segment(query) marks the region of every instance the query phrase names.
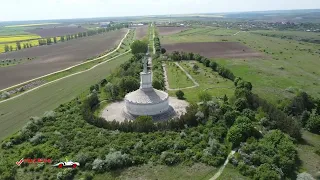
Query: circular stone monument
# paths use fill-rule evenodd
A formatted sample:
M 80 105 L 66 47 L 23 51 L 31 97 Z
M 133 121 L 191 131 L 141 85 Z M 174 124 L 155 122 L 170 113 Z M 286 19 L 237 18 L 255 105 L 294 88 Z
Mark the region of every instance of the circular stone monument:
M 103 110 L 102 117 L 109 121 L 115 120 L 119 121 L 123 121 L 124 119 L 133 120 L 139 116 L 152 116 L 153 120 L 157 121 L 162 120 L 167 120 L 173 117 L 178 116 L 185 113 L 185 108 L 187 107 L 188 103 L 184 101 L 173 98 L 169 98 L 168 93 L 152 88 L 152 74 L 147 68 L 147 61 L 151 62 L 151 58 L 148 53 L 143 61 L 143 72 L 140 73 L 140 88 L 137 90 L 129 93 L 125 96 L 124 101 L 118 102 L 113 103 Z M 173 102 L 169 102 L 170 99 Z
M 151 58 L 148 53 L 146 57 L 143 61 L 143 72 L 140 73 L 140 88 L 133 92 L 128 93 L 124 98 L 125 104 L 123 111 L 127 119 L 133 119 L 138 116 L 152 116 L 154 120 L 159 120 L 165 118 L 169 118 L 174 113 L 173 108 L 169 106 L 169 97 L 167 93 L 153 88 L 152 85 L 152 74 L 147 68 L 147 61 L 151 62 Z

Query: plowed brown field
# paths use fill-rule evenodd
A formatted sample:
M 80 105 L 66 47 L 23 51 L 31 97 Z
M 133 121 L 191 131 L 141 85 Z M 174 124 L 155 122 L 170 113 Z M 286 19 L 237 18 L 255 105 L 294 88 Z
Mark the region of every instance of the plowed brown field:
M 236 42 L 196 42 L 194 43 L 183 43 L 167 44 L 163 44 L 162 47 L 164 47 L 169 53 L 175 51 L 180 51 L 198 53 L 203 56 L 207 57 L 232 58 L 255 58 L 264 57 L 263 53 L 257 52 L 240 43 Z
M 51 28 L 35 29 L 27 30 L 27 32 L 29 32 L 33 34 L 36 34 L 42 37 L 53 37 L 66 35 L 73 34 L 81 32 L 89 31 L 87 29 L 80 27 L 57 27 L 55 28 Z
M 140 26 L 142 27 L 137 27 L 136 30 L 136 37 L 137 39 L 141 39 L 147 35 L 148 30 L 148 26 Z
M 0 89 L 3 89 L 47 74 L 64 69 L 69 67 L 80 63 L 91 57 L 96 56 L 104 52 L 113 48 L 120 43 L 121 39 L 125 36 L 127 29 L 122 29 L 115 31 L 109 32 L 104 34 L 75 39 L 65 42 L 46 46 L 34 47 L 29 49 L 25 49 L 13 52 L 0 54 L 0 59 L 22 59 L 35 57 L 35 59 L 22 64 L 18 64 L 18 65 L 0 68 Z

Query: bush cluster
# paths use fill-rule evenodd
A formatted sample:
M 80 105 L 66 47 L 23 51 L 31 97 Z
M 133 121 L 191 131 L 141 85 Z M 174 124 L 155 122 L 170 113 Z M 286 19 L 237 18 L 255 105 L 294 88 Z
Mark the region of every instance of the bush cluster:
M 152 70 L 153 76 L 153 80 L 152 84 L 155 89 L 161 90 L 165 90 L 165 86 L 164 73 L 161 60 L 158 57 L 157 59 L 153 59 Z

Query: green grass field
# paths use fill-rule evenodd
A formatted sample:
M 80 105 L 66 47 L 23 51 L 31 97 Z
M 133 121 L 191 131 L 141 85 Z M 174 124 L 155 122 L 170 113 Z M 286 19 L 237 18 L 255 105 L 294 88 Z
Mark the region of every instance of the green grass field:
M 190 179 L 195 180 L 203 180 L 211 178 L 215 174 L 217 170 L 215 167 L 208 166 L 203 164 L 195 164 L 191 166 L 180 165 L 176 166 L 152 165 L 146 165 L 135 167 L 131 167 L 127 169 L 123 170 L 116 171 L 116 172 L 97 175 L 94 178 L 94 180 L 117 179 L 129 179 L 134 180 L 143 179 L 156 180 L 160 179 L 167 180 L 167 179 L 182 180 Z
M 252 31 L 252 33 L 256 33 L 258 34 L 265 35 L 273 37 L 277 37 L 277 38 L 293 40 L 304 41 L 308 42 L 308 40 L 312 41 L 318 41 L 319 44 L 320 42 L 320 34 L 315 32 L 296 31 L 280 31 L 262 30 L 258 30 L 256 31 Z
M 183 61 L 179 63 L 195 80 L 195 81 L 199 83 L 199 87 L 191 88 L 192 89 L 187 89 L 181 90 L 184 92 L 186 100 L 190 102 L 199 102 L 198 95 L 200 91 L 205 91 L 209 92 L 212 96 L 216 97 L 221 98 L 225 95 L 229 97 L 233 96 L 234 88 L 233 82 L 229 80 L 222 77 L 215 72 L 211 70 L 211 68 L 206 67 L 202 64 L 198 62 L 194 61 Z M 199 67 L 198 71 L 195 72 L 192 67 L 193 67 L 193 64 L 197 64 Z M 169 91 L 170 96 L 175 96 L 175 91 Z M 170 79 L 171 74 L 169 74 L 167 79 Z M 181 78 L 177 77 L 175 77 L 182 80 L 185 78 L 183 77 Z
M 194 86 L 194 84 L 180 68 L 172 62 L 167 62 L 166 64 L 166 68 L 168 79 L 169 86 L 171 89 L 182 88 L 193 86 Z
M 320 160 L 319 155 L 315 153 L 316 150 L 320 151 L 320 135 L 314 134 L 307 131 L 303 131 L 302 140 L 302 141 L 297 144 L 297 149 L 299 157 L 301 160 L 302 165 L 302 169 L 299 170 L 302 172 L 306 171 L 309 173 L 314 177 L 320 177 L 319 170 L 320 172 Z
M 223 172 L 217 180 L 248 180 L 251 179 L 240 174 L 238 170 L 234 168 L 231 164 L 227 164 Z
M 73 99 L 83 92 L 87 90 L 92 85 L 98 82 L 110 74 L 113 69 L 126 61 L 131 57 L 130 53 L 103 64 L 89 71 L 66 78 L 47 85 L 11 100 L 6 102 L 0 103 L 0 138 L 2 139 L 9 135 L 13 134 L 17 131 L 28 121 L 29 117 L 34 116 L 40 116 L 46 111 L 52 110 L 57 107 L 61 104 L 65 103 Z
M 320 45 L 273 37 L 268 37 L 248 32 L 241 32 L 236 35 L 234 35 L 238 30 L 207 28 L 194 28 L 177 34 L 166 36 L 160 36 L 162 44 L 168 43 L 189 42 L 217 42 L 221 41 L 240 42 L 247 46 L 252 48 L 265 54 L 267 58 L 233 59 L 216 59 L 218 63 L 223 65 L 232 70 L 236 76 L 239 76 L 252 83 L 254 88 L 254 92 L 275 103 L 280 100 L 294 96 L 294 93 L 288 91 L 291 89 L 300 89 L 305 91 L 315 97 L 320 97 L 320 93 L 318 90 L 320 86 L 320 70 L 319 72 L 320 62 L 319 60 L 320 56 Z

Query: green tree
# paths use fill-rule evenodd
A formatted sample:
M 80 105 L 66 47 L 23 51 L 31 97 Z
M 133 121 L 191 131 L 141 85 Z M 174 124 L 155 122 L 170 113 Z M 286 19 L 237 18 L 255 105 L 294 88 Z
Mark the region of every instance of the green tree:
M 178 90 L 176 93 L 177 98 L 180 99 L 184 99 L 184 92 L 182 90 Z
M 316 113 L 314 110 L 313 112 L 310 116 L 310 117 L 307 122 L 306 127 L 309 131 L 313 133 L 320 134 L 320 115 L 316 114 Z
M 248 138 L 255 135 L 255 130 L 253 125 L 250 119 L 246 117 L 240 116 L 239 116 L 229 130 L 227 136 L 227 140 L 232 143 L 233 147 L 236 147 L 240 145 L 240 143 L 246 141 L 247 139 Z
M 50 45 L 52 42 L 51 38 L 47 38 L 47 45 Z
M 198 95 L 198 97 L 201 102 L 205 102 L 210 101 L 212 100 L 212 96 L 206 91 L 201 91 Z
M 274 170 L 270 164 L 262 164 L 262 165 L 258 167 L 255 174 L 254 173 L 254 178 L 252 179 L 257 180 L 280 180 L 281 178 L 281 176 Z
M 236 110 L 241 111 L 244 109 L 248 108 L 248 104 L 246 99 L 244 98 L 240 98 L 235 101 L 234 105 L 236 109 Z
M 226 93 L 223 98 L 224 103 L 227 103 L 228 101 L 228 96 L 227 98 Z
M 21 46 L 20 42 L 16 42 L 16 44 L 17 50 L 21 50 Z
M 161 53 L 164 54 L 166 53 L 166 49 L 165 48 L 161 48 Z
M 4 51 L 7 52 L 9 51 L 9 46 L 6 44 L 4 47 Z
M 10 51 L 13 51 L 13 48 L 10 44 Z
M 137 90 L 139 87 L 140 86 L 138 81 L 134 77 L 128 76 L 127 76 L 123 78 L 122 77 L 119 83 L 119 87 L 121 88 L 122 92 L 126 94 L 127 93 Z
M 65 36 L 61 36 L 60 38 L 61 42 L 64 42 L 65 40 Z
M 55 36 L 53 39 L 54 43 L 57 43 L 57 38 Z
M 198 71 L 199 67 L 199 66 L 195 64 L 194 66 L 193 64 L 193 71 Z
M 134 124 L 136 131 L 141 132 L 149 132 L 153 131 L 154 127 L 154 124 L 151 116 L 140 116 L 134 120 Z
M 111 84 L 113 83 L 108 82 L 105 88 L 105 90 L 110 96 L 112 100 L 114 100 L 118 97 L 119 93 L 119 87 L 116 85 Z
M 142 41 L 138 40 L 136 41 L 134 41 L 130 46 L 133 54 L 146 53 L 148 50 L 148 44 Z

